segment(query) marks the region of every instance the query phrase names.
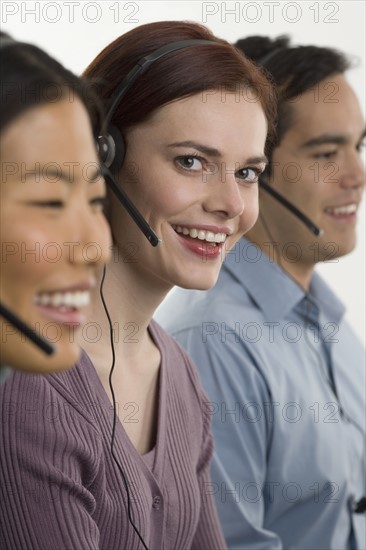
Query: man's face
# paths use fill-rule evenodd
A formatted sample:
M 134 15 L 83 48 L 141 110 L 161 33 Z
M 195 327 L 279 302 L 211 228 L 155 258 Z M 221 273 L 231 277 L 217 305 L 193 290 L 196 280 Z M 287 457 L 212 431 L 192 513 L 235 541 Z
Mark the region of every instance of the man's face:
M 274 236 L 283 244 L 293 242 L 301 247 L 302 260 L 310 264 L 344 255 L 352 251 L 356 242 L 356 233 L 357 211 L 363 194 L 365 182 L 365 170 L 361 153 L 365 132 L 365 122 L 356 95 L 345 79 L 343 75 L 335 75 L 320 82 L 317 86 L 291 102 L 291 126 L 282 139 L 278 147 L 274 150 L 271 182 L 274 188 L 306 214 L 310 219 L 324 231 L 323 236 L 319 238 L 313 236 L 308 229 L 291 214 L 271 199 L 267 200 L 266 218 L 274 232 Z

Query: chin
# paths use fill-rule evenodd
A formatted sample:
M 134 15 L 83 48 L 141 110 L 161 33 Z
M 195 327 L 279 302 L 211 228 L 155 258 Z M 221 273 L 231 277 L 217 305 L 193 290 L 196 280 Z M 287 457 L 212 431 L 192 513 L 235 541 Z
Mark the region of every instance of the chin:
M 32 374 L 40 374 L 53 373 L 65 370 L 75 365 L 80 356 L 81 348 L 76 344 L 71 346 L 68 344 L 66 348 L 58 343 L 55 345 L 56 349 L 53 355 L 49 356 L 45 354 L 30 343 L 24 343 L 21 345 L 10 344 L 9 342 L 2 356 L 2 361 L 6 365 L 18 370 Z
M 342 245 L 338 243 L 336 244 L 337 248 L 333 247 L 333 243 L 329 243 L 328 246 L 324 246 L 323 253 L 320 253 L 319 262 L 336 262 L 338 258 L 341 258 L 351 253 L 355 248 L 355 243 L 351 245 Z
M 189 277 L 185 276 L 178 279 L 174 282 L 174 285 L 185 289 L 196 290 L 208 290 L 212 288 L 216 284 L 218 277 L 218 272 L 210 276 L 209 274 L 203 277 L 201 273 L 194 277 L 192 273 Z
M 355 249 L 355 244 L 351 245 L 353 246 L 339 246 L 339 249 L 337 255 L 334 257 L 336 258 L 340 258 L 349 254 Z

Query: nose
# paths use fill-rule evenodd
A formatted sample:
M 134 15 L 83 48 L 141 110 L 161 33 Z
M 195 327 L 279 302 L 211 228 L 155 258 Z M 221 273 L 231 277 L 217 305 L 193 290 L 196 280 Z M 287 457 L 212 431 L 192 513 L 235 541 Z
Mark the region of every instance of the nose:
M 210 176 L 207 186 L 207 194 L 204 203 L 204 209 L 208 212 L 214 212 L 223 218 L 231 219 L 241 215 L 245 209 L 245 205 L 243 195 L 243 191 L 237 181 L 235 175 L 235 170 L 221 169 L 217 174 Z
M 345 164 L 343 172 L 341 176 L 340 181 L 341 187 L 346 188 L 357 188 L 365 186 L 365 166 L 361 156 L 358 151 L 352 150 L 345 160 Z
M 89 204 L 79 208 L 78 216 L 74 223 L 74 241 L 76 241 L 73 253 L 71 260 L 78 264 L 98 268 L 106 264 L 111 259 L 112 242 L 109 224 L 101 211 L 94 211 Z

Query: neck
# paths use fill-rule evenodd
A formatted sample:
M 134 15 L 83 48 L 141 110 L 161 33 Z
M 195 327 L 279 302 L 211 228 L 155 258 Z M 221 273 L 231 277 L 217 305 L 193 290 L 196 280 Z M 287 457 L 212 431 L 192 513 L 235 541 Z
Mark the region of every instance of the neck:
M 263 219 L 259 218 L 254 228 L 245 235 L 247 239 L 258 246 L 266 255 L 280 267 L 304 290 L 308 292 L 314 269 L 314 264 L 301 259 L 297 260 L 296 256 L 298 249 L 293 250 L 289 243 L 282 238 L 275 229 L 269 231 L 269 229 Z
M 152 344 L 148 331 L 148 327 L 155 311 L 166 295 L 170 288 L 158 281 L 149 273 L 142 269 L 139 264 L 113 260 L 107 265 L 103 288 L 103 296 L 112 322 L 115 350 L 117 361 L 124 364 L 138 364 L 141 357 Z M 100 297 L 98 288 L 98 296 L 95 297 L 90 317 L 91 322 L 97 324 L 98 338 L 90 327 L 90 335 L 88 339 L 88 331 L 84 330 L 80 344 L 88 354 L 98 370 L 98 365 L 105 365 L 109 370 L 112 358 L 109 322 Z

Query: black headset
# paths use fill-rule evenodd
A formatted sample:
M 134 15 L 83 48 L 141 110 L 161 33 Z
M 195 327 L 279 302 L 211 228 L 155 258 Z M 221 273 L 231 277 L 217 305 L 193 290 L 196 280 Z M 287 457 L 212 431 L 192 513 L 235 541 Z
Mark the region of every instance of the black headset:
M 261 176 L 259 180 L 260 187 L 268 193 L 273 198 L 279 202 L 305 225 L 315 236 L 319 237 L 323 235 L 324 231 L 312 222 L 312 220 L 308 217 L 294 205 L 279 193 Z M 265 69 L 270 73 L 270 71 L 266 66 L 269 60 L 276 56 L 278 52 L 279 52 L 285 49 L 282 47 L 278 47 L 262 56 L 258 59 L 253 61 L 256 65 Z
M 323 230 L 317 226 L 302 212 L 284 197 L 275 190 L 265 181 L 261 177 L 260 184 L 263 189 L 275 199 L 279 201 L 282 205 L 295 215 L 299 220 L 303 222 L 308 229 L 317 236 L 322 236 Z M 364 429 L 351 417 L 344 410 L 340 400 L 334 375 L 332 368 L 329 368 L 329 379 L 325 380 L 330 386 L 338 404 L 341 416 L 350 422 L 361 434 L 364 439 Z M 268 61 L 277 55 L 279 51 L 284 50 L 284 48 L 278 47 L 258 59 L 255 63 L 259 66 L 266 68 Z M 362 496 L 358 501 L 351 502 L 352 512 L 359 514 L 366 512 L 366 496 Z M 265 229 L 271 241 L 275 242 L 268 227 L 264 221 Z M 321 363 L 321 356 L 316 351 L 317 360 Z M 365 449 L 361 459 L 363 463 L 365 459 Z M 309 321 L 307 312 L 306 317 L 307 323 Z
M 107 134 L 98 136 L 97 141 L 97 148 L 101 162 L 114 174 L 122 167 L 125 155 L 125 145 L 124 140 L 119 128 L 111 124 L 111 120 L 117 108 L 128 91 L 134 83 L 154 62 L 167 55 L 175 51 L 185 48 L 204 44 L 217 46 L 219 42 L 201 39 L 191 39 L 187 40 L 183 40 L 164 45 L 141 59 L 129 72 L 123 80 L 110 100 L 105 120 L 105 125 L 107 128 Z
M 141 59 L 129 72 L 115 92 L 110 101 L 104 123 L 108 133 L 97 137 L 96 144 L 103 171 L 107 182 L 118 199 L 134 220 L 153 246 L 159 243 L 159 239 L 117 182 L 114 176 L 120 169 L 124 162 L 126 147 L 121 131 L 116 126 L 111 124 L 111 120 L 118 106 L 135 81 L 156 61 L 162 57 L 180 49 L 204 44 L 217 46 L 218 42 L 200 39 L 192 39 L 174 42 L 161 47 Z M 115 354 L 112 321 L 103 294 L 103 285 L 106 272 L 104 268 L 100 291 L 102 302 L 109 324 L 112 355 L 112 364 L 109 376 L 109 384 L 112 396 L 113 406 L 113 416 L 111 442 L 111 455 L 122 477 L 127 496 L 127 507 L 128 519 L 144 549 L 149 549 L 132 517 L 131 500 L 128 481 L 123 467 L 115 453 L 114 446 L 117 417 L 116 403 L 112 380 L 112 376 L 115 365 Z

